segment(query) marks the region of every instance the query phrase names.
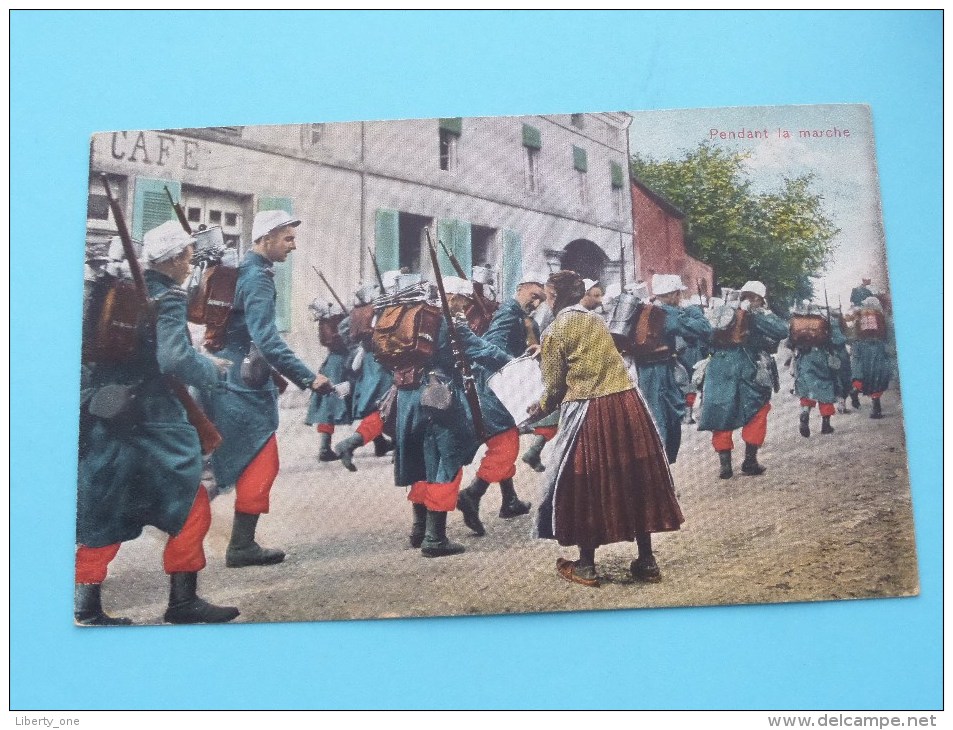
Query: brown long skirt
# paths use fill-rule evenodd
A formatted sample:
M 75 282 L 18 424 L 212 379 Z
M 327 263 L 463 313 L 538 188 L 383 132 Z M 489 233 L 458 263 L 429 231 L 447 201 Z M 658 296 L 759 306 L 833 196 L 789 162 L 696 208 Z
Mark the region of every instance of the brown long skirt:
M 684 519 L 676 498 L 672 479 L 662 443 L 647 408 L 637 390 L 633 389 L 590 400 L 587 411 L 553 495 L 555 504 L 554 533 L 559 544 L 591 547 L 635 539 L 636 534 L 677 530 Z

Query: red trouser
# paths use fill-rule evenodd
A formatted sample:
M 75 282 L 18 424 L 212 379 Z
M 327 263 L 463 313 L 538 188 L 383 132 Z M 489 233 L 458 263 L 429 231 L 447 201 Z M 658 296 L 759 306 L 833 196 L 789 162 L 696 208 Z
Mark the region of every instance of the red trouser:
M 334 424 L 321 423 L 316 425 L 316 429 L 318 433 L 322 433 L 333 434 L 335 429 Z
M 414 503 L 425 505 L 428 510 L 439 512 L 450 512 L 456 509 L 458 492 L 463 473 L 461 468 L 450 483 L 432 483 L 424 481 L 414 482 L 408 495 L 408 500 Z
M 363 419 L 359 424 L 355 431 L 362 436 L 365 445 L 383 434 L 383 423 L 379 411 L 375 411 Z
M 863 382 L 860 380 L 853 380 L 852 383 L 853 388 L 858 391 L 862 391 L 863 387 Z M 873 399 L 878 399 L 883 395 L 883 391 L 871 393 L 870 397 Z
M 169 537 L 163 555 L 163 563 L 165 572 L 170 574 L 176 572 L 196 572 L 204 568 L 206 564 L 203 542 L 211 523 L 211 514 L 208 494 L 205 488 L 200 486 L 185 524 L 177 535 Z M 105 580 L 109 564 L 119 551 L 120 543 L 95 548 L 79 545 L 76 552 L 75 582 L 79 584 L 100 584 Z
M 742 439 L 747 444 L 760 447 L 764 442 L 766 436 L 767 422 L 767 416 L 772 404 L 767 403 L 756 413 L 742 429 Z M 714 431 L 712 437 L 712 445 L 716 451 L 733 451 L 732 431 Z
M 546 442 L 550 441 L 554 437 L 558 430 L 558 426 L 541 426 L 533 429 L 534 435 L 543 436 Z
M 478 478 L 490 483 L 499 482 L 513 477 L 516 472 L 515 463 L 519 453 L 519 434 L 517 429 L 513 427 L 492 437 L 486 441 L 487 450 L 482 459 L 476 474 Z
M 279 457 L 276 435 L 272 435 L 259 452 L 243 471 L 236 484 L 236 490 L 235 511 L 247 514 L 266 514 L 269 510 L 269 497 L 272 486 L 277 476 L 279 468 Z
M 836 412 L 833 403 L 819 403 L 819 411 L 822 416 L 831 416 Z M 800 398 L 800 405 L 810 408 L 817 405 L 817 401 L 807 398 Z
M 688 392 L 685 397 L 685 402 L 687 407 L 693 407 L 696 401 L 697 396 L 697 392 Z

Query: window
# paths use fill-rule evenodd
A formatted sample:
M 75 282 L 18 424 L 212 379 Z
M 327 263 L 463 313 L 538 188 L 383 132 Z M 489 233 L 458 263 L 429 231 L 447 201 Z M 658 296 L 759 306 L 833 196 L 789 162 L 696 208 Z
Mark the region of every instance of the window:
M 457 150 L 458 140 L 462 132 L 462 118 L 440 118 L 439 123 L 439 166 L 441 170 L 450 171 L 456 168 L 458 155 Z
M 238 217 L 236 213 L 232 213 L 226 212 L 224 215 L 225 226 L 229 227 L 233 227 L 237 226 Z
M 572 149 L 573 159 L 573 166 L 575 171 L 576 183 L 580 205 L 587 206 L 589 202 L 588 191 L 587 172 L 588 166 L 586 150 L 573 145 Z
M 222 210 L 209 210 L 209 223 L 212 225 L 221 225 L 222 219 Z
M 95 220 L 108 221 L 110 213 L 109 205 L 107 197 L 103 194 L 90 193 L 88 199 L 87 220 Z
M 440 170 L 449 171 L 456 168 L 457 160 L 457 137 L 445 130 L 441 129 L 439 142 Z
M 187 220 L 190 222 L 201 222 L 201 209 L 197 207 L 189 207 L 187 211 Z
M 522 136 L 524 152 L 524 179 L 527 192 L 536 193 L 540 191 L 539 168 L 539 154 L 541 147 L 541 134 L 539 129 L 528 124 L 523 124 L 522 131 Z

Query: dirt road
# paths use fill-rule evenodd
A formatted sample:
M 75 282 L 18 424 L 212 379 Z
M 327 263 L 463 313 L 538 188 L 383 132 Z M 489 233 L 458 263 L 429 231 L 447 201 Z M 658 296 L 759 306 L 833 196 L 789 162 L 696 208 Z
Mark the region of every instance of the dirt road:
M 862 398 L 862 411 L 834 417 L 835 434 L 820 435 L 820 418 L 814 410 L 813 434 L 808 440 L 797 433 L 798 400 L 789 393 L 791 376 L 782 372 L 782 391 L 774 396 L 767 441 L 759 457 L 769 471 L 759 478 L 739 475 L 743 446 L 736 432 L 735 477 L 718 480 L 718 460 L 710 445 L 710 435 L 684 425 L 682 450 L 672 472 L 686 521 L 681 531 L 657 536 L 654 543 L 664 578 L 660 584 L 635 584 L 627 574 L 635 544 L 622 543 L 600 548 L 595 558 L 605 584 L 596 590 L 565 582 L 555 574 L 555 558 L 575 555 L 552 542 L 531 539 L 531 517 L 502 520 L 496 516 L 500 501 L 498 487 L 491 487 L 481 506 L 487 536 L 471 536 L 457 511 L 448 518 L 448 534 L 466 546 L 465 554 L 426 560 L 406 543 L 411 511 L 404 489 L 393 486 L 391 458 L 374 458 L 371 447 L 358 451 L 357 474 L 317 460 L 317 435 L 303 424 L 305 401 L 296 393 L 283 402 L 279 435 L 282 468 L 272 496 L 271 513 L 260 520 L 260 543 L 284 549 L 289 557 L 279 566 L 228 569 L 223 565 L 235 493 L 219 496 L 213 503 L 213 524 L 206 542 L 208 566 L 200 575 L 200 593 L 213 602 L 239 606 L 243 622 L 340 619 L 821 600 L 916 594 L 918 582 L 900 400 L 894 388 L 883 397 L 885 419 L 869 420 L 869 400 Z M 150 529 L 139 539 L 122 547 L 102 591 L 107 610 L 141 623 L 160 623 L 167 596 L 167 580 L 161 569 L 162 534 Z M 541 477 L 520 462 L 515 482 L 520 495 L 537 503 Z M 465 469 L 465 485 L 476 467 Z M 339 428 L 335 441 L 351 431 Z

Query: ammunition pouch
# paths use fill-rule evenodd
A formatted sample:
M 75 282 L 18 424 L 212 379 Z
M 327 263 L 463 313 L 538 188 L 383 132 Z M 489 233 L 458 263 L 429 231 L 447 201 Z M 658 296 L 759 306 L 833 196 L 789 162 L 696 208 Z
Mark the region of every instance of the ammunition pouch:
M 449 410 L 452 404 L 453 398 L 451 379 L 439 371 L 431 371 L 424 377 L 422 384 L 420 402 L 423 407 L 436 411 L 445 412 Z
M 240 375 L 243 382 L 247 387 L 255 389 L 263 388 L 270 379 L 272 371 L 271 367 L 256 345 L 251 343 L 249 351 L 243 360 L 240 367 Z
M 139 392 L 142 382 L 134 384 L 112 384 L 101 387 L 94 391 L 88 401 L 86 408 L 87 413 L 93 418 L 104 422 L 110 427 L 120 431 L 127 431 L 136 421 L 140 414 L 138 404 Z
M 394 387 L 401 390 L 412 390 L 417 388 L 420 384 L 424 369 L 419 366 L 406 366 L 397 369 L 394 374 Z
M 387 392 L 378 403 L 378 410 L 383 426 L 383 433 L 393 439 L 396 439 L 397 408 L 398 387 L 395 383 Z

